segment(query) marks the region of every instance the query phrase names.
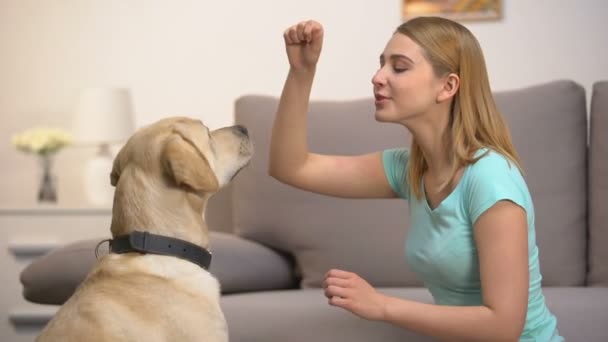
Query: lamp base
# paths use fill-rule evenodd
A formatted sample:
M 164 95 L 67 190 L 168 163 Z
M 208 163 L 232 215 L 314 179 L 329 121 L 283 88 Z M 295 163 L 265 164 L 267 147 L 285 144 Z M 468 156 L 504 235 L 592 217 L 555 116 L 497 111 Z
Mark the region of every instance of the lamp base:
M 103 144 L 100 148 L 99 153 L 94 157 L 87 161 L 84 167 L 84 188 L 86 196 L 90 204 L 97 206 L 111 206 L 113 201 L 114 189 L 110 183 L 110 175 L 113 164 L 113 158 L 110 152 L 109 146 L 107 144 Z

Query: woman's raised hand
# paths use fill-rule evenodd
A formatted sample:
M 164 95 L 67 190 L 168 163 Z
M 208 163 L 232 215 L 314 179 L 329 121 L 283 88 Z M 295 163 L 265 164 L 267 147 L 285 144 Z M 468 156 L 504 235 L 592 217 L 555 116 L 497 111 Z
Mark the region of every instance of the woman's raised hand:
M 315 69 L 318 60 L 321 52 L 323 40 L 323 28 L 321 24 L 313 20 L 309 20 L 300 22 L 288 28 L 284 33 L 284 39 L 289 62 L 291 67 L 295 71 L 311 71 Z

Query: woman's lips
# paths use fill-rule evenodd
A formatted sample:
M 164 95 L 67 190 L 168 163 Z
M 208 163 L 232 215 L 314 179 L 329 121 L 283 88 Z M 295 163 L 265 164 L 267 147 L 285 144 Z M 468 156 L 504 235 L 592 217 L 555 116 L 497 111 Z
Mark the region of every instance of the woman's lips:
M 389 98 L 385 96 L 381 95 L 375 94 L 375 104 L 378 105 L 382 104 L 389 100 Z

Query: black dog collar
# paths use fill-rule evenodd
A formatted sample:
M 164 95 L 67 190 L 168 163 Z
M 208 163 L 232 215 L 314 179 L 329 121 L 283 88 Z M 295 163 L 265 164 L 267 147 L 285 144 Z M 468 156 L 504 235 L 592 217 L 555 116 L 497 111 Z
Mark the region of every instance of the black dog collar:
M 211 261 L 211 253 L 204 248 L 189 242 L 179 239 L 159 235 L 151 234 L 147 232 L 135 231 L 127 235 L 121 235 L 109 241 L 111 252 L 119 254 L 130 252 L 147 253 L 172 256 L 178 257 L 192 262 L 207 270 Z

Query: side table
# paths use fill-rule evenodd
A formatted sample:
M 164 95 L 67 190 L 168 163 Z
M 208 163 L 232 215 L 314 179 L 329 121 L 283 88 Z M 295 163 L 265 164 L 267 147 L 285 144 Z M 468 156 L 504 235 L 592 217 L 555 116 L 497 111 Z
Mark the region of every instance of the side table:
M 19 280 L 20 272 L 33 260 L 60 246 L 79 240 L 94 238 L 106 238 L 110 236 L 111 208 L 93 208 L 63 207 L 46 205 L 28 207 L 0 208 L 0 268 L 3 272 L 0 295 L 0 341 L 23 342 L 33 341 L 36 335 L 57 310 L 59 306 L 49 305 L 43 305 L 27 302 L 22 295 L 22 286 Z

